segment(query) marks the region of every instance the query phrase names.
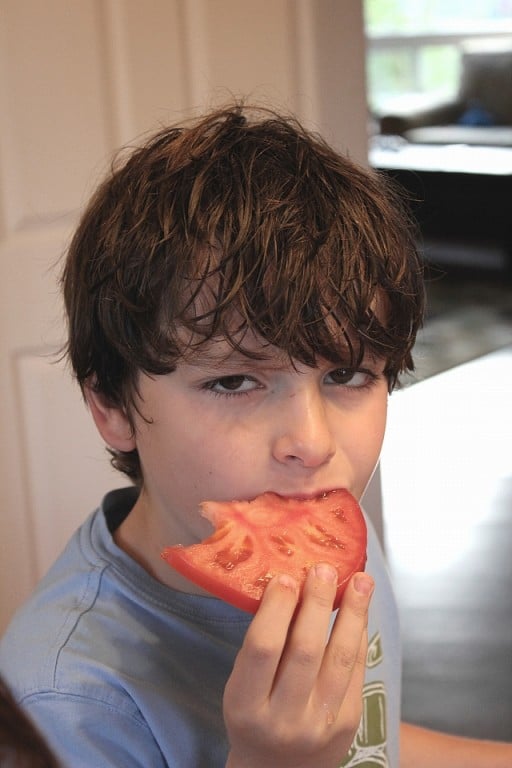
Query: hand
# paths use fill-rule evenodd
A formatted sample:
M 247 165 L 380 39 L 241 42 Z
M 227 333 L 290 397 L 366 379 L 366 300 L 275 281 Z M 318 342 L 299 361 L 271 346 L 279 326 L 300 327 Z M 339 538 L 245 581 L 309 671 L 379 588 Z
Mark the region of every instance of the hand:
M 293 579 L 285 575 L 276 577 L 270 582 L 238 655 L 224 693 L 224 716 L 231 748 L 225 768 L 338 768 L 350 747 L 360 722 L 367 647 L 367 613 L 374 582 L 366 573 L 355 574 L 347 587 L 331 635 L 327 641 L 336 584 L 336 571 L 323 563 L 312 568 L 305 583 L 302 602 L 297 610 L 298 589 Z

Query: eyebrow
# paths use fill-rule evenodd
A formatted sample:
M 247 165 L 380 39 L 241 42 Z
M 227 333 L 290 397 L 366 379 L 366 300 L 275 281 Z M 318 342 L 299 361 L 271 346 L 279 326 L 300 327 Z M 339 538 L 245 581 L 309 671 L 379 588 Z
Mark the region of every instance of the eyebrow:
M 290 360 L 286 352 L 281 355 L 254 351 L 254 356 L 242 352 L 242 351 L 223 345 L 223 350 L 214 351 L 211 347 L 207 349 L 199 350 L 191 354 L 185 355 L 184 362 L 194 367 L 217 368 L 227 365 L 234 369 L 241 370 L 245 368 L 250 364 L 260 367 L 271 367 L 273 368 L 289 366 Z
M 250 354 L 253 350 L 248 346 L 248 354 L 238 349 L 231 347 L 224 339 L 185 355 L 183 359 L 184 363 L 193 367 L 200 368 L 220 369 L 224 366 L 228 366 L 235 371 L 245 371 L 249 365 L 262 369 L 283 370 L 293 366 L 293 359 L 284 351 L 268 345 L 268 352 L 254 348 L 254 357 Z M 350 349 L 347 344 L 345 349 L 340 351 L 340 362 L 324 361 L 334 365 L 354 367 L 354 363 L 351 359 Z M 378 363 L 382 358 L 367 349 L 359 364 Z M 342 358 L 341 352 L 346 352 L 346 363 Z M 321 364 L 322 358 L 318 357 L 318 364 Z

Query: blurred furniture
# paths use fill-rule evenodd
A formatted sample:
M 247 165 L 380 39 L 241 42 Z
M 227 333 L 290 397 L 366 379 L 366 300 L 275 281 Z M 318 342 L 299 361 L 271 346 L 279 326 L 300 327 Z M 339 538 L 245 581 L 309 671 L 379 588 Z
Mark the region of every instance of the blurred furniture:
M 380 134 L 402 136 L 410 142 L 432 144 L 460 144 L 499 146 L 512 146 L 512 39 L 498 42 L 465 43 L 462 47 L 460 88 L 455 100 L 420 111 L 385 115 L 380 118 Z
M 463 251 L 492 254 L 485 267 L 512 267 L 512 147 L 416 144 L 390 137 L 377 137 L 370 149 L 369 160 L 373 167 L 394 179 L 404 189 L 412 211 L 417 220 L 427 255 L 431 245 L 441 243 L 448 254 L 450 247 L 455 247 L 465 260 Z M 436 261 L 435 254 L 430 260 Z

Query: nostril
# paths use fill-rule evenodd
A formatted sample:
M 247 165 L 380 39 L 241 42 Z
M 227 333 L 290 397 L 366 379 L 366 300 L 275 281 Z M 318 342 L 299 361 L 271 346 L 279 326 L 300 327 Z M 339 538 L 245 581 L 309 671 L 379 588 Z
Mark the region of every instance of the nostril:
M 335 449 L 331 440 L 314 440 L 301 442 L 287 438 L 283 438 L 274 445 L 274 457 L 281 463 L 308 468 L 312 468 L 320 466 L 330 461 L 335 453 Z

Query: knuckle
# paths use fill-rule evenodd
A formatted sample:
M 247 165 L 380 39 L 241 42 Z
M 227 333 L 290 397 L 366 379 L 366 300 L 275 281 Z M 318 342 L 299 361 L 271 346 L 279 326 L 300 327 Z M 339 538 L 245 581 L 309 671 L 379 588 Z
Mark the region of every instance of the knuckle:
M 356 656 L 353 651 L 344 645 L 340 644 L 335 644 L 331 649 L 333 665 L 339 669 L 346 671 L 351 671 L 354 667 L 356 663 Z
M 309 573 L 304 585 L 303 596 L 303 605 L 309 604 L 311 606 L 315 606 L 323 610 L 332 611 L 334 600 L 336 593 L 336 580 L 330 581 L 316 577 L 316 572 L 313 568 Z
M 230 682 L 229 680 L 224 692 L 223 703 L 223 718 L 227 729 L 229 733 L 236 733 L 243 738 L 245 737 L 258 738 L 262 735 L 261 730 L 260 714 L 254 702 L 245 700 L 241 701 L 236 691 L 231 691 Z
M 303 667 L 308 667 L 317 663 L 318 655 L 318 649 L 316 646 L 305 644 L 307 643 L 295 641 L 292 646 L 291 651 L 294 659 L 296 663 Z
M 310 716 L 309 720 L 300 719 L 294 722 L 289 721 L 286 723 L 278 725 L 274 731 L 275 745 L 279 752 L 293 752 L 294 754 L 303 756 L 315 753 L 323 747 L 326 737 L 326 730 L 324 724 Z
M 314 598 L 315 602 L 320 608 L 328 610 L 332 610 L 334 599 L 335 592 L 332 588 L 327 592 L 323 591 L 315 591 Z
M 352 612 L 356 618 L 361 620 L 366 623 L 368 614 L 368 603 L 363 603 L 357 602 L 351 606 Z
M 369 604 L 366 598 L 350 593 L 348 589 L 344 595 L 342 603 L 342 610 L 345 614 L 350 615 L 362 623 L 366 623 L 368 612 Z
M 246 652 L 254 664 L 263 664 L 275 658 L 280 653 L 280 647 L 279 643 L 275 642 L 269 637 L 262 637 L 258 638 L 247 639 L 246 646 Z
M 229 731 L 236 731 L 239 735 L 250 734 L 253 736 L 257 736 L 259 730 L 253 714 L 244 712 L 243 710 L 238 709 L 225 713 L 225 721 Z
M 275 744 L 279 746 L 280 749 L 286 750 L 296 744 L 298 735 L 295 724 L 289 721 L 279 722 L 275 724 L 272 736 Z

